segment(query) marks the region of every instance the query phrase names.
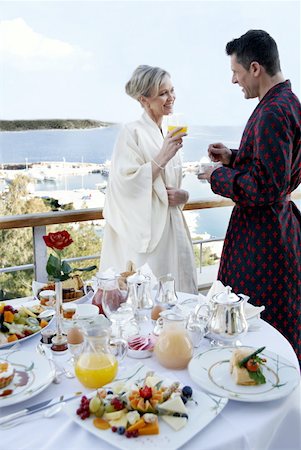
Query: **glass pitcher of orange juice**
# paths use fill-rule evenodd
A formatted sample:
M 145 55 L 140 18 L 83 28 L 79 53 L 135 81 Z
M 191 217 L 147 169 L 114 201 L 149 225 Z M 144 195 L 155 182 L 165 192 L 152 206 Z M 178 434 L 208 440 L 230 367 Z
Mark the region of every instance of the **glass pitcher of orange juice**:
M 111 332 L 110 327 L 99 328 L 99 325 L 85 330 L 85 340 L 83 350 L 75 362 L 75 374 L 79 381 L 87 388 L 99 388 L 115 379 L 118 369 L 118 362 L 122 361 L 126 354 L 127 350 L 127 342 L 120 338 L 111 338 L 110 335 Z
M 193 345 L 186 328 L 186 322 L 185 318 L 174 313 L 165 312 L 165 314 L 158 319 L 163 322 L 162 323 L 163 328 L 159 335 L 159 336 L 154 348 L 154 353 L 159 363 L 163 366 L 170 369 L 182 369 L 186 368 L 193 354 Z

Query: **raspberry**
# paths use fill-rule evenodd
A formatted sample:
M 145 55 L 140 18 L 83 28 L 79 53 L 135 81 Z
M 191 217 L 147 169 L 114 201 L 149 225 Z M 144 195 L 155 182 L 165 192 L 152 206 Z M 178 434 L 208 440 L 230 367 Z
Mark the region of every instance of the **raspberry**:
M 111 405 L 113 405 L 115 410 L 117 411 L 122 410 L 124 406 L 122 401 L 118 398 L 116 397 L 111 400 Z

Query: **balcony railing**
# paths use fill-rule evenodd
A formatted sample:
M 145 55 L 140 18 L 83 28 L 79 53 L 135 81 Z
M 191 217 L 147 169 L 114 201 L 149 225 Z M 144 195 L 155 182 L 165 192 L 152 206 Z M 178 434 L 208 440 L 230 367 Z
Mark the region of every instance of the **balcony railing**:
M 14 216 L 5 216 L 0 219 L 0 229 L 10 229 L 31 227 L 33 231 L 33 243 L 34 263 L 11 267 L 0 268 L 0 274 L 5 273 L 23 270 L 34 270 L 35 278 L 40 281 L 47 281 L 46 267 L 47 257 L 47 249 L 42 238 L 43 235 L 47 234 L 46 230 L 46 226 L 55 224 L 81 222 L 85 221 L 98 221 L 103 219 L 102 208 L 91 209 L 51 212 Z M 223 199 L 213 200 L 209 200 L 190 202 L 185 205 L 184 210 L 197 210 L 220 207 L 233 206 L 232 200 Z M 82 257 L 78 257 L 67 259 L 65 261 L 80 261 L 90 259 L 98 259 L 100 255 L 96 254 Z M 200 247 L 200 258 L 202 258 L 202 245 L 204 241 L 198 240 L 194 243 Z M 214 240 L 222 240 L 222 237 Z
M 46 225 L 92 221 L 98 221 L 103 219 L 102 208 L 89 209 L 53 212 L 11 216 L 3 216 L 0 220 L 0 229 L 7 229 L 26 228 L 31 227 L 33 231 L 33 243 L 34 263 L 11 267 L 0 268 L 0 274 L 5 273 L 23 270 L 34 270 L 35 279 L 42 281 L 47 281 L 46 265 L 47 259 L 47 249 L 42 238 L 43 235 L 47 234 L 46 229 Z M 227 207 L 235 205 L 230 199 L 218 198 L 190 202 L 185 205 L 184 210 L 188 211 L 222 207 Z M 222 236 L 207 240 L 194 240 L 193 244 L 199 246 L 200 262 L 200 272 L 202 269 L 203 244 L 224 240 Z M 91 255 L 66 259 L 66 261 L 81 261 L 91 259 L 98 259 L 100 254 Z M 295 200 L 301 198 L 301 191 L 295 191 L 291 197 Z

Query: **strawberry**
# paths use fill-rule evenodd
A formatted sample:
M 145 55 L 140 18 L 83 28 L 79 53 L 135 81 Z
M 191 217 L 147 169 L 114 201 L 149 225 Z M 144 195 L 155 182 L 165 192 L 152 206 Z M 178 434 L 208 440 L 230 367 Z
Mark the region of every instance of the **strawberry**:
M 144 388 L 140 388 L 139 392 L 140 396 L 146 400 L 150 399 L 152 396 L 152 388 L 147 386 L 142 387 Z

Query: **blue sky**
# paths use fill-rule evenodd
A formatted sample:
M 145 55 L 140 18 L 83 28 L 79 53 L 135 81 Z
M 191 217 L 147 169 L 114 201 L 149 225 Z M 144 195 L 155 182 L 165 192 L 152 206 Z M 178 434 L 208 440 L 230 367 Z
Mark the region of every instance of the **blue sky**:
M 170 72 L 177 93 L 176 111 L 184 113 L 190 124 L 207 125 L 244 125 L 258 100 L 245 100 L 239 87 L 231 84 L 230 58 L 225 54 L 225 43 L 252 28 L 265 29 L 274 37 L 278 45 L 283 75 L 291 80 L 294 92 L 300 97 L 300 1 L 292 1 L 90 1 L 0 1 L 0 119 L 83 118 L 117 122 L 125 122 L 136 119 L 141 113 L 140 105 L 125 94 L 124 85 L 139 64 L 145 64 L 161 66 Z

